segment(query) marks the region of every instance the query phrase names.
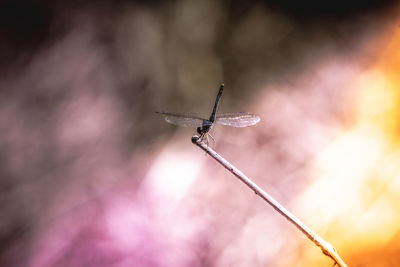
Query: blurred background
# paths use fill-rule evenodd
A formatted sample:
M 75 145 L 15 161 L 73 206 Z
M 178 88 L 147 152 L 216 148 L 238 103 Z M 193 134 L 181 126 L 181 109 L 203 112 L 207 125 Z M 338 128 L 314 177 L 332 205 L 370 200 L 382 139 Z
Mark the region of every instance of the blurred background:
M 400 37 L 400 6 L 394 1 L 238 1 L 234 0 L 118 1 L 68 1 L 12 0 L 0 2 L 0 266 L 56 266 L 332 266 L 334 262 L 293 226 L 190 141 L 195 129 L 180 128 L 166 123 L 155 111 L 193 112 L 209 117 L 220 82 L 226 82 L 220 113 L 245 111 L 258 114 L 262 121 L 255 126 L 241 129 L 215 126 L 212 133 L 216 141 L 215 150 L 245 173 L 323 238 L 332 244 L 349 266 L 400 266 Z

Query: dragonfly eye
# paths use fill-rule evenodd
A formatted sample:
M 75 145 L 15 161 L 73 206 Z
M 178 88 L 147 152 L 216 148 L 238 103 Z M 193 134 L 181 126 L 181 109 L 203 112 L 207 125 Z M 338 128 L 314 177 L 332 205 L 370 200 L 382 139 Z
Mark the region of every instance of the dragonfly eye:
M 203 128 L 204 127 L 198 127 L 197 129 L 197 133 L 202 134 Z

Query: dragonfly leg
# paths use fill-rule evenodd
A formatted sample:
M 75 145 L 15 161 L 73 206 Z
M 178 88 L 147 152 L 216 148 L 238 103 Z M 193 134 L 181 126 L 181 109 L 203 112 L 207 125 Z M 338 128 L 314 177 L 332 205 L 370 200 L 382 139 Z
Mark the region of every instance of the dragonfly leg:
M 209 132 L 208 134 L 211 138 L 213 142 L 213 146 L 211 147 L 215 148 L 215 143 L 216 145 L 215 140 L 211 134 Z
M 204 142 L 206 145 L 206 146 L 210 146 L 209 145 L 208 133 L 201 133 L 199 137 L 200 141 Z M 207 156 L 207 152 L 205 152 L 205 156 Z
M 203 133 L 201 133 L 199 137 L 199 138 L 202 142 L 205 138 L 205 134 Z
M 215 140 L 212 135 L 208 132 L 204 132 L 206 133 L 202 133 L 199 138 L 201 141 L 205 141 L 204 142 L 208 147 L 210 144 L 209 136 L 211 138 L 213 142 L 212 143 L 214 148 L 215 144 Z

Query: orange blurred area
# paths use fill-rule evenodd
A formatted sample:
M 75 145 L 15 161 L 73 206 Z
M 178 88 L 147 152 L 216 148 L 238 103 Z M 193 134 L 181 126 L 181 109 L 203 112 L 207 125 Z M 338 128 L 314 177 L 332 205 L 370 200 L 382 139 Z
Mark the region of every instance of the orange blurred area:
M 400 94 L 400 31 L 398 27 L 395 32 L 390 36 L 386 46 L 382 48 L 382 54 L 374 65 L 366 70 L 353 82 L 352 89 L 356 89 L 356 113 L 353 125 L 347 129 L 328 145 L 319 154 L 314 162 L 313 173 L 315 180 L 304 193 L 299 202 L 303 215 L 311 224 L 316 226 L 323 236 L 336 247 L 339 253 L 349 266 L 400 266 L 400 260 Z M 321 266 L 322 262 L 316 259 L 303 266 Z

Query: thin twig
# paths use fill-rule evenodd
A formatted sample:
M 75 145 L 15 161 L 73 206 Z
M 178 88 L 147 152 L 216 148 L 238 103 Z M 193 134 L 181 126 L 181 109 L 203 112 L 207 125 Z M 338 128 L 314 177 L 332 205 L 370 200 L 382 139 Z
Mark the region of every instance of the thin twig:
M 277 211 L 283 216 L 297 227 L 304 234 L 321 249 L 324 254 L 333 259 L 335 263 L 340 267 L 348 267 L 344 262 L 339 256 L 335 249 L 331 244 L 327 242 L 315 233 L 295 216 L 291 213 L 272 197 L 264 191 L 256 184 L 249 178 L 240 171 L 203 142 L 201 139 L 196 136 L 192 136 L 192 142 L 203 150 L 212 157 L 244 183 L 250 188 L 258 195 L 268 203 Z

